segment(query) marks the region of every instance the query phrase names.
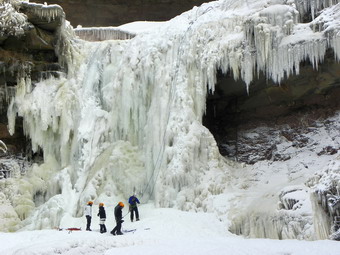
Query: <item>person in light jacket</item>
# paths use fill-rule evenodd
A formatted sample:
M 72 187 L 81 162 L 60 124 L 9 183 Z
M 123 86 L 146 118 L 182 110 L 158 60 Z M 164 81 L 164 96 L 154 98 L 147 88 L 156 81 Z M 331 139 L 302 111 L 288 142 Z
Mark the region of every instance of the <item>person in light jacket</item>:
M 93 203 L 92 201 L 89 201 L 86 206 L 85 209 L 85 215 L 87 220 L 87 224 L 86 229 L 88 231 L 92 231 L 91 228 L 92 211 L 92 207 Z
M 104 233 L 107 232 L 105 224 L 106 218 L 106 213 L 104 208 L 104 204 L 103 203 L 99 203 L 99 211 L 97 215 L 98 217 L 99 215 L 100 221 L 100 233 Z

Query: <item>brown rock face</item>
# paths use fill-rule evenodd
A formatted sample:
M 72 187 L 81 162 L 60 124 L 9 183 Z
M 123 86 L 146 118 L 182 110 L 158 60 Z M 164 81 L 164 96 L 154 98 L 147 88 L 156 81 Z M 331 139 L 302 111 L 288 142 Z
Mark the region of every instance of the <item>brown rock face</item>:
M 57 41 L 59 37 L 57 33 L 58 29 L 64 21 L 65 15 L 62 9 L 58 6 L 47 7 L 40 5 L 31 5 L 26 3 L 22 3 L 18 11 L 27 15 L 27 22 L 23 34 L 17 35 L 7 35 L 0 39 L 0 99 L 1 103 L 0 118 L 0 139 L 7 145 L 9 153 L 8 155 L 21 153 L 25 154 L 26 150 L 27 142 L 24 136 L 21 122 L 18 118 L 14 136 L 10 135 L 7 129 L 7 109 L 10 98 L 14 95 L 15 87 L 18 77 L 28 75 L 32 81 L 34 83 L 47 76 L 56 75 L 64 69 L 58 64 L 58 57 L 55 50 Z M 51 10 L 55 14 L 52 18 L 47 15 Z
M 300 68 L 300 74 L 291 76 L 283 81 L 280 85 L 275 84 L 261 76 L 250 84 L 249 93 L 247 95 L 246 86 L 242 81 L 236 81 L 229 75 L 219 75 L 215 93 L 207 98 L 207 113 L 204 119 L 204 123 L 214 135 L 220 149 L 221 154 L 248 163 L 254 163 L 260 160 L 284 160 L 289 159 L 276 154 L 276 142 L 278 134 L 293 142 L 299 147 L 304 147 L 307 142 L 303 134 L 309 132 L 308 128 L 316 125 L 316 121 L 325 119 L 340 109 L 340 67 L 340 63 L 335 61 L 333 53 L 329 51 L 324 61 L 317 69 L 313 69 L 310 63 L 301 63 Z M 336 153 L 340 148 L 326 148 L 323 153 Z M 261 130 L 253 131 L 258 127 L 266 127 Z M 249 132 L 256 138 L 249 139 Z
M 211 2 L 207 0 L 128 0 L 74 0 L 70 1 L 66 0 L 35 0 L 34 2 L 40 3 L 57 4 L 63 8 L 66 14 L 66 19 L 70 22 L 72 26 L 82 25 L 84 27 L 113 26 L 117 26 L 135 21 L 166 21 L 196 6 L 200 6 L 203 2 Z

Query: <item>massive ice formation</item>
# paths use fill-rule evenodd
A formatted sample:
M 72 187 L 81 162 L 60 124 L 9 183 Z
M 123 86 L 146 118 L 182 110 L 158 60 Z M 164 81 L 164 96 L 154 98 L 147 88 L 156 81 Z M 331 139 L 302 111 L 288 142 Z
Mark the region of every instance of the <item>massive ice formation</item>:
M 148 32 L 142 33 L 130 40 L 89 43 L 68 38 L 72 42 L 72 56 L 67 55 L 69 74 L 59 79 L 51 78 L 30 86 L 29 82 L 22 80 L 18 84 L 17 93 L 8 112 L 10 129 L 13 133 L 16 114 L 23 117 L 25 133 L 31 138 L 33 150 L 42 149 L 45 161 L 43 165 L 34 167 L 21 182 L 16 199 L 21 203 L 13 203 L 15 211 L 33 228 L 55 227 L 66 217 L 82 217 L 82 205 L 90 199 L 112 205 L 121 199 L 125 199 L 136 189 L 144 202 L 152 198 L 157 205 L 175 207 L 185 210 L 219 211 L 216 206 L 231 183 L 230 167 L 220 155 L 213 136 L 202 124 L 202 117 L 205 111 L 205 101 L 208 91 L 213 92 L 218 68 L 225 73 L 230 71 L 235 79 L 243 79 L 247 85 L 261 72 L 278 83 L 286 76 L 299 73 L 299 63 L 308 59 L 316 69 L 319 62 L 323 60 L 327 49 L 333 49 L 336 58 L 340 59 L 340 44 L 338 17 L 340 12 L 338 1 L 319 1 L 315 4 L 307 4 L 308 0 L 301 1 L 271 0 L 246 1 L 220 0 L 203 5 L 181 15 Z M 276 228 L 270 229 L 275 237 L 292 238 L 296 231 L 309 231 L 310 217 L 302 227 L 298 223 L 292 229 L 286 228 L 278 234 Z M 300 23 L 302 14 L 312 12 L 313 16 L 327 6 L 311 23 Z M 281 198 L 283 206 L 290 204 L 288 197 L 290 190 L 283 192 Z M 275 215 L 275 208 L 267 207 L 273 210 L 267 216 Z M 302 188 L 293 190 L 305 194 Z M 299 214 L 295 212 L 294 217 L 299 218 Z M 302 238 L 312 236 L 306 233 Z M 288 224 L 284 219 L 280 224 Z

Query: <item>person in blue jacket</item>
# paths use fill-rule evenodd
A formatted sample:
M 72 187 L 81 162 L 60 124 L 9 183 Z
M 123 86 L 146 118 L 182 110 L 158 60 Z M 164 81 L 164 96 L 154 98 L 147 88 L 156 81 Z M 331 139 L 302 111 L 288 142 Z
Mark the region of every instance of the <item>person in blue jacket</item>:
M 129 199 L 129 204 L 130 218 L 132 223 L 134 218 L 134 214 L 135 212 L 136 220 L 137 221 L 139 221 L 139 214 L 138 210 L 137 203 L 140 204 L 140 202 L 136 196 L 134 193 Z

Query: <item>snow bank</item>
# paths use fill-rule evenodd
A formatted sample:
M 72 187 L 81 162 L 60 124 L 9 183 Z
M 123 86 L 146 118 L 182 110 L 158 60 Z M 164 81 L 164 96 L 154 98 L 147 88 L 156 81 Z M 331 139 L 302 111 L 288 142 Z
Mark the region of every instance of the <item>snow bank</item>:
M 313 255 L 331 255 L 337 252 L 338 243 L 330 240 L 313 242 L 293 240 L 284 240 L 246 239 L 228 234 L 222 222 L 216 220 L 213 214 L 203 213 L 183 212 L 172 209 L 158 208 L 148 205 L 139 207 L 143 217 L 141 221 L 131 223 L 126 220 L 123 224 L 123 230 L 136 230 L 132 232 L 128 232 L 121 236 L 113 236 L 109 233 L 99 234 L 98 217 L 93 218 L 92 232 L 86 231 L 76 231 L 70 232 L 66 230 L 62 231 L 53 230 L 31 231 L 22 231 L 15 233 L 0 233 L 0 253 L 8 255 L 17 254 L 34 254 L 39 255 L 64 254 L 68 255 L 87 254 L 97 255 L 102 254 L 109 255 L 118 254 L 150 254 L 154 255 L 161 254 L 170 255 L 174 254 L 181 255 L 191 254 L 202 255 L 209 254 L 266 255 L 281 254 L 302 255 L 306 254 Z M 105 209 L 109 219 L 113 219 L 113 208 L 111 207 Z M 106 225 L 109 231 L 114 227 L 113 221 L 108 220 Z M 85 216 L 80 223 L 85 224 Z

